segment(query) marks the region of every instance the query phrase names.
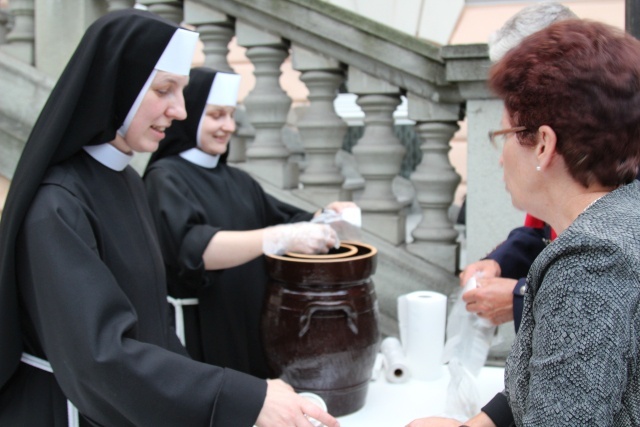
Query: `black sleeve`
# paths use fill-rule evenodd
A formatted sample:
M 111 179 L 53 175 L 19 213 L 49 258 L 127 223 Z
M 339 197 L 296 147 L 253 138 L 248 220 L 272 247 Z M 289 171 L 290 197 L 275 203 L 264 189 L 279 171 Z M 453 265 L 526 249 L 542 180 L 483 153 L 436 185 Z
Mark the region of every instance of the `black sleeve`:
M 206 272 L 203 258 L 203 254 L 211 239 L 221 229 L 207 223 L 205 210 L 192 195 L 192 190 L 183 183 L 171 173 L 161 168 L 150 169 L 145 178 L 145 184 L 152 214 L 157 231 L 160 245 L 165 262 L 169 268 L 177 272 L 182 283 L 192 288 L 199 288 L 204 282 L 203 278 Z
M 488 415 L 497 427 L 509 427 L 514 425 L 514 419 L 506 397 L 503 393 L 499 393 L 480 410 Z
M 268 194 L 255 182 L 259 187 L 263 197 L 266 219 L 269 225 L 276 225 L 286 223 L 292 223 L 304 221 L 309 221 L 313 218 L 313 214 L 279 200 Z
M 197 362 L 158 345 L 136 339 L 140 320 L 135 308 L 97 251 L 98 244 L 90 222 L 76 202 L 59 193 L 48 199 L 36 197 L 30 211 L 36 214 L 27 216 L 17 245 L 22 295 L 56 379 L 64 393 L 82 413 L 101 425 L 208 426 L 223 427 L 252 426 L 261 410 L 266 394 L 266 382 L 242 373 Z M 154 295 L 149 294 L 150 302 L 154 302 Z
M 522 317 L 523 305 L 524 294 L 526 285 L 526 278 L 520 278 L 517 282 L 514 288 L 513 293 L 513 308 L 514 322 L 515 332 L 517 333 L 519 329 Z
M 507 239 L 486 256 L 486 259 L 493 259 L 500 265 L 501 271 L 501 276 L 506 278 L 519 279 L 526 276 L 532 263 L 535 259 L 546 246 L 544 229 L 523 226 L 515 229 L 510 232 Z

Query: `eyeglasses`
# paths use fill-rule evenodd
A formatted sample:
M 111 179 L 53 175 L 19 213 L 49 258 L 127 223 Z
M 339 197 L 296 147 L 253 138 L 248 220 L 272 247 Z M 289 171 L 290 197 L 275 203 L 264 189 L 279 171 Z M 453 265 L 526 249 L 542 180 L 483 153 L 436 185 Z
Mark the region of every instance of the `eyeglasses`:
M 528 129 L 524 126 L 516 127 L 494 131 L 489 131 L 488 135 L 491 143 L 494 148 L 498 149 L 502 148 L 507 135 L 512 133 L 516 133 L 525 131 Z

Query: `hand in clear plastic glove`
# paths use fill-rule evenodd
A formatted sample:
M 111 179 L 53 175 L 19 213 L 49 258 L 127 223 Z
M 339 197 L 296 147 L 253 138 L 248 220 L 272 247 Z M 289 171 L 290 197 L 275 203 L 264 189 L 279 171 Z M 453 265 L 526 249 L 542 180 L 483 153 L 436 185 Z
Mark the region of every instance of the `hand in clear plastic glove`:
M 348 201 L 335 201 L 325 206 L 325 210 L 332 210 L 340 214 L 343 210 L 353 208 L 358 208 L 358 207 L 354 202 Z
M 298 222 L 300 223 L 286 224 L 265 228 L 263 236 L 263 252 L 266 254 L 275 254 L 279 255 L 289 252 L 293 252 L 306 254 L 323 253 L 327 253 L 331 248 L 340 246 L 339 239 L 334 229 L 330 225 L 305 222 Z

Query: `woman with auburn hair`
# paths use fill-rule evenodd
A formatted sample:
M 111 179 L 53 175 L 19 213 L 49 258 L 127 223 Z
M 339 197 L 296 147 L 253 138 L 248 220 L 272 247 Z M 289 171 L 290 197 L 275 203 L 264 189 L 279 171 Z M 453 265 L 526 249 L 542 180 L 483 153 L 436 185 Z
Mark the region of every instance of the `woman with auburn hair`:
M 545 248 L 532 266 L 527 278 L 522 323 L 506 363 L 505 388 L 477 415 L 465 422 L 441 418 L 426 418 L 413 421 L 409 426 L 531 426 L 621 426 L 640 425 L 640 380 L 638 366 L 640 349 L 640 184 L 635 180 L 640 162 L 640 42 L 622 31 L 601 23 L 567 19 L 529 36 L 491 69 L 488 83 L 505 104 L 501 130 L 490 133 L 492 140 L 504 138 L 501 158 L 506 186 L 515 206 L 544 220 L 558 232 L 558 238 Z

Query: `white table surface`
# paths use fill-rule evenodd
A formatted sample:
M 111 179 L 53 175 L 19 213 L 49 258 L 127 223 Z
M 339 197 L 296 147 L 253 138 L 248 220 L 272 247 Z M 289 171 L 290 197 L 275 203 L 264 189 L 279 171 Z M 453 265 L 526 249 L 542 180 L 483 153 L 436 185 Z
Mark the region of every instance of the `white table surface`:
M 443 415 L 445 406 L 447 388 L 449 383 L 448 369 L 443 367 L 441 376 L 438 380 L 424 381 L 412 379 L 404 383 L 389 383 L 382 374 L 374 381 L 370 382 L 365 406 L 357 412 L 338 418 L 341 427 L 403 427 L 416 418 Z M 482 406 L 503 389 L 504 381 L 504 368 L 484 367 L 481 372 L 477 381 Z

